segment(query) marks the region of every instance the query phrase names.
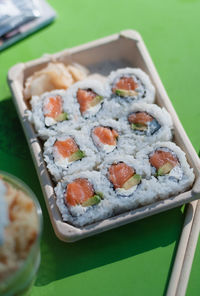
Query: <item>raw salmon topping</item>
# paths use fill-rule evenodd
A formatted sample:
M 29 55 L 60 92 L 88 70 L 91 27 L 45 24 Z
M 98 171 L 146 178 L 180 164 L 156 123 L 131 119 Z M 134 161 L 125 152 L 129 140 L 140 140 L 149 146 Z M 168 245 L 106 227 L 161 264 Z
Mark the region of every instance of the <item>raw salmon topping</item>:
M 54 145 L 58 150 L 58 151 L 64 158 L 69 157 L 74 153 L 77 151 L 78 151 L 78 147 L 74 140 L 71 138 L 66 139 L 68 140 L 62 141 L 56 141 Z
M 121 162 L 117 164 L 112 164 L 109 169 L 109 179 L 113 184 L 115 189 L 119 188 L 123 188 L 122 187 L 126 181 L 130 179 L 134 174 L 134 169 L 129 166 L 123 162 Z
M 169 163 L 174 167 L 176 166 L 178 162 L 177 158 L 172 155 L 172 153 L 160 150 L 157 150 L 150 158 L 149 160 L 152 166 L 154 166 L 157 170 L 163 166 L 164 164 Z
M 77 95 L 77 99 L 80 106 L 80 110 L 82 114 L 83 113 L 90 108 L 90 104 L 97 95 L 96 93 L 89 89 L 88 90 L 78 89 Z
M 54 97 L 50 97 L 47 104 L 44 106 L 45 110 L 45 112 L 44 116 L 46 117 L 50 117 L 56 119 L 56 117 L 58 117 L 62 112 L 62 100 L 60 96 L 58 95 Z
M 138 87 L 137 83 L 132 79 L 134 78 L 128 77 L 121 77 L 117 83 L 115 85 L 112 90 L 114 93 L 117 89 L 128 90 L 134 90 Z
M 135 112 L 137 113 L 133 113 L 128 116 L 128 119 L 129 123 L 140 124 L 144 124 L 144 125 L 154 120 L 154 118 L 147 113 L 145 112 Z
M 67 204 L 68 204 L 71 206 L 75 206 L 81 204 L 86 201 L 90 198 L 94 196 L 94 191 L 93 187 L 90 182 L 86 179 L 79 178 L 75 180 L 67 185 L 66 195 L 65 196 Z
M 108 145 L 116 145 L 116 140 L 118 136 L 118 134 L 116 130 L 106 127 L 99 126 L 95 128 L 94 128 L 93 132 L 95 136 L 97 136 L 101 142 L 102 143 Z

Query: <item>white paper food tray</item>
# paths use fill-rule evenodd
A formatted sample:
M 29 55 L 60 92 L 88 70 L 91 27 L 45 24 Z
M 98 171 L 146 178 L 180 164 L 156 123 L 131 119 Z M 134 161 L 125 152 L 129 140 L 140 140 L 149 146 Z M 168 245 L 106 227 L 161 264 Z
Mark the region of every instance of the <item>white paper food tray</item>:
M 30 148 L 41 185 L 49 214 L 56 235 L 62 240 L 67 242 L 71 242 L 135 221 L 152 215 L 181 205 L 192 201 L 200 197 L 200 161 L 180 122 L 163 86 L 158 74 L 141 37 L 136 31 L 126 30 L 119 33 L 79 46 L 51 55 L 47 55 L 39 59 L 15 65 L 9 70 L 8 77 L 8 82 L 13 95 L 13 99 Z M 79 228 L 73 226 L 63 221 L 60 213 L 57 207 L 51 177 L 46 168 L 42 154 L 42 146 L 36 135 L 33 127 L 27 119 L 26 114 L 27 106 L 23 99 L 23 89 L 26 78 L 47 65 L 51 61 L 60 61 L 66 64 L 73 62 L 77 62 L 88 68 L 93 73 L 98 73 L 104 75 L 108 75 L 110 71 L 122 67 L 139 67 L 149 75 L 153 84 L 156 88 L 156 103 L 160 106 L 165 107 L 171 115 L 174 125 L 174 142 L 185 151 L 187 159 L 195 174 L 195 181 L 191 190 L 165 200 L 161 200 L 128 212 Z

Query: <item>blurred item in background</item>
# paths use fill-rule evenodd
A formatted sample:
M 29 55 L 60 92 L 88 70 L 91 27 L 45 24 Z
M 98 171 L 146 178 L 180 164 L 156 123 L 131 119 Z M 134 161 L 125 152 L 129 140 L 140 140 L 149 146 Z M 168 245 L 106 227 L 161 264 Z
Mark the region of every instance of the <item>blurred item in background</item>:
M 6 48 L 12 44 L 32 33 L 44 26 L 50 23 L 55 18 L 56 14 L 55 12 L 49 5 L 45 0 L 0 0 L 0 51 Z

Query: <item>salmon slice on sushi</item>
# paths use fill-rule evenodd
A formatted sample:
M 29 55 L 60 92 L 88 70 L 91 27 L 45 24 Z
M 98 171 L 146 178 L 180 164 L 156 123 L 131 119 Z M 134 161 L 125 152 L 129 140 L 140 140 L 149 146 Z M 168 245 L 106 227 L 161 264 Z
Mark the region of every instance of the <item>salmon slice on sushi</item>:
M 92 138 L 95 144 L 98 148 L 99 149 L 106 152 L 107 153 L 111 152 L 116 148 L 117 144 L 118 136 L 119 136 L 118 131 L 111 127 L 101 126 L 97 126 L 93 128 L 92 133 Z
M 120 96 L 124 97 L 129 96 L 136 96 L 137 94 L 136 89 L 138 88 L 138 84 L 136 82 L 133 77 L 128 77 L 122 76 L 114 85 L 112 89 L 112 92 L 117 95 Z
M 109 167 L 108 172 L 108 178 L 112 184 L 115 190 L 118 194 L 126 195 L 130 195 L 131 194 L 136 190 L 138 185 L 141 181 L 141 176 L 138 174 L 136 174 L 134 168 L 123 162 L 117 162 L 119 163 L 114 163 Z
M 161 127 L 157 120 L 152 116 L 146 112 L 142 111 L 138 111 L 136 112 L 132 112 L 132 113 L 128 115 L 128 122 L 130 123 L 132 131 L 133 129 L 135 133 L 135 134 L 142 135 L 152 135 L 157 132 L 160 128 Z
M 77 92 L 77 100 L 80 106 L 80 111 L 83 116 L 88 113 L 95 114 L 98 112 L 101 107 L 101 102 L 103 101 L 103 97 L 98 95 L 98 94 L 93 91 L 92 90 L 91 88 L 85 89 L 81 89 L 79 88 Z
M 76 179 L 72 182 L 68 184 L 65 195 L 65 203 L 71 207 L 74 206 L 80 205 L 83 207 L 92 206 L 99 203 L 101 200 L 102 195 L 100 194 L 95 194 L 94 188 L 88 180 L 89 179 L 83 178 L 80 178 Z
M 63 109 L 63 101 L 61 96 L 59 95 L 53 95 L 49 97 L 47 97 L 45 98 L 43 106 L 43 111 L 45 119 L 45 124 L 47 127 L 55 124 L 58 122 L 65 121 L 63 120 L 68 120 L 68 115 Z
M 151 165 L 155 170 L 156 175 L 159 176 L 163 176 L 171 173 L 171 172 L 175 167 L 180 168 L 180 164 L 175 153 L 169 149 L 160 147 L 153 152 L 151 154 L 149 157 L 149 161 Z M 178 179 L 182 177 L 182 172 L 181 169 L 178 175 Z
M 72 137 L 68 137 L 64 140 L 56 140 L 53 147 L 53 152 L 56 165 L 65 166 L 73 162 L 81 159 L 86 156 L 85 155 L 84 152 L 80 150 L 74 139 Z

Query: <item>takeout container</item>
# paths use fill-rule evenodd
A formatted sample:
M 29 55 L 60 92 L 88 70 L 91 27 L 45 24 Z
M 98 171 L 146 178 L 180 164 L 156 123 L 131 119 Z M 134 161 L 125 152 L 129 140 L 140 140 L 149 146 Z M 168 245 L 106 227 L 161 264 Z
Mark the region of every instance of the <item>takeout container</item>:
M 4 181 L 9 183 L 13 186 L 19 189 L 27 194 L 31 200 L 33 200 L 35 207 L 38 220 L 38 233 L 35 241 L 32 245 L 26 259 L 24 260 L 19 269 L 14 272 L 8 277 L 3 280 L 0 284 L 0 295 L 8 296 L 17 295 L 28 295 L 29 292 L 35 280 L 36 276 L 40 263 L 41 256 L 40 255 L 40 243 L 43 223 L 42 218 L 42 211 L 39 202 L 34 194 L 26 184 L 14 176 L 0 170 L 0 175 Z
M 126 30 L 119 33 L 79 46 L 51 55 L 46 55 L 42 58 L 25 63 L 21 63 L 14 66 L 9 70 L 8 77 L 8 82 L 13 95 L 13 99 L 24 130 L 35 165 L 44 195 L 47 207 L 54 230 L 57 236 L 62 240 L 68 242 L 73 242 L 86 237 L 138 220 L 200 198 L 200 161 L 178 118 L 178 117 L 164 88 L 158 74 L 147 50 L 141 37 L 138 32 L 131 30 Z M 23 99 L 23 89 L 26 78 L 47 65 L 51 61 L 60 61 L 66 64 L 73 62 L 77 62 L 88 68 L 93 73 L 97 73 L 101 75 L 108 75 L 110 71 L 122 67 L 139 67 L 149 75 L 156 89 L 156 104 L 167 109 L 171 115 L 174 126 L 174 140 L 176 144 L 180 146 L 185 153 L 190 166 L 194 169 L 195 179 L 192 189 L 188 191 L 167 199 L 158 201 L 146 206 L 141 207 L 107 219 L 79 228 L 73 226 L 63 221 L 60 213 L 57 207 L 53 188 L 54 186 L 51 177 L 46 168 L 42 154 L 42 146 L 40 141 L 37 137 L 33 127 L 28 120 L 26 114 L 27 106 Z

